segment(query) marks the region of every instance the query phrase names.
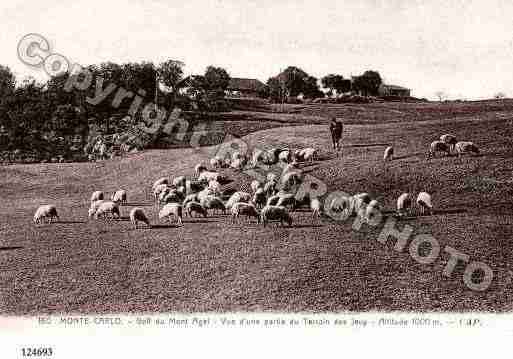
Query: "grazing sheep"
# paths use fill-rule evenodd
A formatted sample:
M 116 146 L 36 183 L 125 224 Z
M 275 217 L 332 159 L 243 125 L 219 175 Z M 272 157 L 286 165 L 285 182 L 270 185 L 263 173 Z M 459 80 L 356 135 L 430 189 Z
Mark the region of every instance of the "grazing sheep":
M 306 149 L 297 150 L 295 151 L 294 156 L 296 160 L 296 161 L 307 162 L 312 162 L 314 161 L 317 154 L 317 150 L 313 148 L 304 148 Z
M 320 217 L 321 215 L 322 208 L 321 201 L 317 198 L 312 198 L 310 201 L 310 208 L 312 211 L 312 216 L 315 217 Z
M 179 203 L 181 204 L 184 200 L 184 196 L 176 190 L 172 190 L 168 192 L 163 198 L 161 196 L 160 202 L 162 202 L 166 204 L 169 203 Z
M 268 151 L 267 150 L 266 157 L 267 157 L 265 163 L 267 165 L 272 165 L 278 163 L 279 159 L 279 154 L 284 151 L 285 151 L 285 149 L 279 148 L 273 148 Z
M 202 164 L 197 164 L 194 169 L 196 176 L 199 176 L 202 172 L 207 170 L 206 166 L 205 166 Z
M 266 181 L 269 182 L 274 181 L 278 181 L 278 175 L 274 173 L 270 172 L 269 172 L 266 177 Z
M 210 159 L 210 164 L 212 168 L 222 168 L 223 164 L 223 160 L 220 156 L 216 156 Z
M 372 200 L 369 194 L 367 193 L 360 193 L 351 197 L 350 201 L 351 207 L 351 215 L 359 215 L 364 214 L 365 208 L 370 204 Z
M 246 192 L 240 191 L 239 191 L 232 194 L 226 203 L 225 207 L 228 209 L 232 209 L 231 208 L 235 203 L 240 202 L 249 202 L 251 199 L 251 194 Z
M 267 197 L 269 197 L 275 195 L 277 191 L 277 181 L 275 180 L 271 181 L 268 181 L 264 186 L 264 192 L 265 192 Z
M 257 210 L 254 205 L 247 203 L 242 202 L 238 202 L 234 204 L 233 205 L 231 209 L 232 219 L 234 222 L 240 215 L 244 215 L 248 217 L 253 217 L 257 219 L 257 223 L 261 222 L 260 221 L 259 214 Z
M 279 194 L 279 199 L 276 205 L 279 206 L 290 206 L 293 210 L 296 206 L 296 199 L 294 194 Z
M 260 162 L 264 162 L 266 158 L 266 152 L 262 150 L 258 149 L 255 149 L 253 152 L 252 157 L 250 163 L 251 168 L 254 168 L 258 166 Z
M 289 150 L 285 150 L 281 152 L 280 152 L 278 156 L 279 161 L 281 161 L 285 163 L 289 163 L 291 160 L 292 156 L 290 151 Z
M 250 187 L 253 193 L 255 193 L 257 190 L 258 189 L 263 187 L 263 185 L 260 181 L 256 180 L 253 180 L 251 183 Z
M 136 207 L 130 211 L 129 217 L 131 222 L 136 230 L 138 227 L 138 222 L 142 222 L 146 224 L 150 229 L 151 225 L 149 221 L 142 208 Z
M 426 192 L 420 192 L 417 197 L 417 198 L 416 202 L 420 209 L 421 214 L 424 215 L 427 210 L 429 214 L 433 214 L 433 208 L 431 195 Z
M 468 153 L 479 154 L 479 149 L 474 143 L 466 141 L 460 141 L 455 144 L 455 149 L 458 156 L 459 157 L 463 154 Z
M 220 182 L 222 181 L 220 181 L 222 177 L 218 172 L 213 172 L 205 170 L 198 176 L 198 181 L 208 182 L 212 180 L 214 180 Z
M 36 211 L 34 215 L 33 220 L 35 224 L 43 223 L 46 218 L 50 224 L 54 218 L 59 219 L 60 219 L 58 215 L 57 210 L 55 205 L 41 205 Z
M 385 161 L 389 161 L 393 159 L 394 151 L 394 150 L 392 146 L 390 146 L 385 149 L 383 159 Z
M 212 180 L 208 182 L 208 187 L 216 196 L 220 194 L 221 192 L 221 184 L 216 180 Z
M 208 187 L 198 193 L 197 196 L 197 198 L 199 201 L 200 202 L 204 199 L 209 196 L 213 196 L 214 194 L 214 192 L 210 189 Z
M 99 204 L 97 209 L 95 213 L 94 212 L 95 219 L 98 219 L 99 217 L 103 217 L 104 219 L 113 218 L 115 214 L 118 218 L 122 217 L 120 215 L 119 205 L 117 203 L 110 201 L 103 201 L 103 202 Z
M 298 162 L 294 161 L 288 164 L 283 168 L 282 175 L 287 174 L 285 173 L 296 172 L 301 173 L 301 171 L 299 169 Z
M 185 208 L 185 214 L 191 217 L 193 213 L 197 213 L 203 216 L 203 217 L 207 217 L 207 210 L 199 203 L 195 201 L 191 201 L 186 203 Z
M 411 208 L 412 202 L 411 197 L 409 193 L 403 193 L 398 197 L 397 202 L 397 214 L 400 216 L 407 214 L 409 208 Z
M 428 152 L 428 157 L 432 157 L 430 156 L 436 157 L 436 153 L 439 152 L 443 152 L 447 154 L 445 155 L 449 155 L 450 153 L 448 145 L 444 142 L 440 141 L 433 141 L 430 145 L 429 154 Z
M 381 208 L 377 200 L 372 200 L 366 207 L 363 219 L 368 223 L 370 223 L 373 216 L 376 212 L 376 211 L 380 211 Z
M 262 210 L 260 215 L 261 219 L 260 222 L 265 226 L 270 220 L 274 220 L 279 221 L 283 226 L 283 222 L 288 223 L 290 227 L 292 224 L 292 218 L 285 207 L 280 206 L 266 205 Z
M 162 197 L 160 196 L 164 196 L 172 189 L 166 184 L 161 184 L 156 187 L 155 188 L 153 192 L 154 198 L 156 202 Z
M 119 203 L 127 203 L 127 192 L 124 190 L 118 190 L 111 196 L 111 200 L 114 202 Z
M 252 201 L 254 203 L 257 208 L 262 208 L 266 203 L 266 193 L 264 189 L 262 188 L 258 188 L 255 192 L 253 196 Z
M 302 173 L 299 171 L 294 171 L 292 172 L 288 172 L 283 175 L 281 179 L 281 182 L 285 189 L 289 189 L 300 184 L 301 184 L 303 177 Z
M 152 186 L 152 191 L 153 189 L 154 191 L 157 186 L 165 184 L 165 185 L 169 185 L 169 179 L 165 177 L 163 177 L 154 182 Z
M 199 192 L 205 189 L 205 184 L 204 182 L 196 181 L 186 181 L 186 186 L 187 192 L 188 194 L 193 193 Z
M 454 147 L 457 142 L 457 140 L 455 136 L 449 134 L 445 134 L 441 136 L 440 135 L 440 140 L 448 145 L 449 145 L 451 153 L 454 149 Z
M 186 185 L 186 177 L 184 176 L 179 176 L 175 178 L 174 178 L 172 182 L 172 185 L 177 188 L 182 186 L 185 187 Z
M 101 191 L 94 191 L 91 196 L 91 200 L 90 198 L 91 203 L 96 201 L 99 200 L 103 200 L 104 198 L 104 193 Z
M 161 220 L 167 217 L 169 221 L 170 222 L 171 222 L 171 218 L 172 216 L 176 217 L 179 225 L 183 225 L 182 218 L 182 208 L 181 204 L 175 203 L 168 203 L 160 210 L 159 215 L 159 219 Z
M 226 208 L 222 200 L 218 197 L 212 196 L 214 195 L 209 195 L 202 199 L 200 203 L 206 210 L 212 209 L 215 213 L 216 210 L 221 210 L 225 215 L 226 211 Z
M 246 163 L 245 159 L 237 158 L 239 159 L 232 160 L 230 166 L 232 168 L 241 171 L 243 170 L 246 164 Z
M 198 197 L 199 194 L 198 193 L 194 193 L 186 196 L 182 204 L 185 206 L 190 202 L 198 202 L 201 200 Z
M 98 200 L 93 202 L 92 202 L 90 207 L 88 211 L 88 216 L 91 217 L 95 214 L 97 210 L 101 203 L 105 202 L 105 200 Z

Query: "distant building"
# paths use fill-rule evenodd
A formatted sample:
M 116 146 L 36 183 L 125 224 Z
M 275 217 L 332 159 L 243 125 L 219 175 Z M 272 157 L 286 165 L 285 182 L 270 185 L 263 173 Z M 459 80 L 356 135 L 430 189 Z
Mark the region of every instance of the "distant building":
M 410 94 L 411 90 L 407 88 L 395 85 L 381 84 L 378 90 L 379 95 L 382 96 L 391 96 L 406 97 L 410 97 Z
M 237 78 L 231 78 L 228 87 L 225 94 L 229 97 L 240 97 L 253 98 L 258 97 L 263 89 L 265 89 L 266 85 L 257 79 Z

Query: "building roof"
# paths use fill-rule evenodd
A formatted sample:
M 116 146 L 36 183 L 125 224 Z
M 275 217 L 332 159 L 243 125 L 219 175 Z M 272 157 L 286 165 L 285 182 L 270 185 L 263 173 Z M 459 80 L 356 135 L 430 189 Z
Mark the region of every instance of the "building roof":
M 263 87 L 267 86 L 266 85 L 257 79 L 237 78 L 231 78 L 227 89 L 229 90 L 240 91 L 257 91 Z
M 382 86 L 392 90 L 401 90 L 405 91 L 406 90 L 410 90 L 410 89 L 403 87 L 395 85 L 383 84 L 380 85 Z

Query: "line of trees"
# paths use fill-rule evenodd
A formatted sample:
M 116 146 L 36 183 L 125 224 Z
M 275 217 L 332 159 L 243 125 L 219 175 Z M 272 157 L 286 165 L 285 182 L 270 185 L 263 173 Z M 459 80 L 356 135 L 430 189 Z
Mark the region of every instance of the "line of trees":
M 8 67 L 0 65 L 0 161 L 6 161 L 5 155 L 21 154 L 35 161 L 48 160 L 57 156 L 76 159 L 88 155 L 84 151 L 90 138 L 89 129 L 93 126 L 102 135 L 118 134 L 133 128 L 142 118 L 141 110 L 145 104 L 156 100 L 159 107 L 170 111 L 175 107 L 179 107 L 183 110 L 196 109 L 203 111 L 212 111 L 225 110 L 224 93 L 230 81 L 230 76 L 224 68 L 209 66 L 203 75 L 184 79 L 184 64 L 173 59 L 157 65 L 149 62 L 119 64 L 108 62 L 85 67 L 91 75 L 90 85 L 82 90 L 69 85 L 71 76 L 77 77 L 74 81 L 83 81 L 83 72 L 78 74 L 65 74 L 51 78 L 46 83 L 39 83 L 29 78 L 15 86 L 16 78 Z M 131 111 L 136 93 L 144 102 L 137 112 Z M 97 97 L 98 89 L 107 93 L 106 97 L 94 103 L 89 99 Z M 115 87 L 117 91 L 108 92 L 109 86 Z M 157 80 L 161 85 L 162 89 L 157 86 Z M 17 157 L 12 161 L 18 161 Z
M 320 89 L 317 78 L 310 75 L 300 68 L 293 66 L 289 66 L 279 74 L 268 79 L 267 84 L 267 93 L 264 95 L 274 102 L 288 101 L 291 97 L 294 98 L 300 95 L 308 99 L 321 98 L 326 95 Z M 341 74 L 329 74 L 321 78 L 321 84 L 323 88 L 328 89 L 328 96 L 339 95 L 350 92 L 356 93 L 365 96 L 378 96 L 378 89 L 382 83 L 382 79 L 379 72 L 370 70 L 358 76 L 353 76 L 352 79 L 345 79 Z

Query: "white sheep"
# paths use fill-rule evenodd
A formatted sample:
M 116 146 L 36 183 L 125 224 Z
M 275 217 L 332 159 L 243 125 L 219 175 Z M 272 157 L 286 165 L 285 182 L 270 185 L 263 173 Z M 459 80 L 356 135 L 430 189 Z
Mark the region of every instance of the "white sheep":
M 240 171 L 243 170 L 246 163 L 245 159 L 239 158 L 231 161 L 230 167 L 232 168 Z
M 261 220 L 259 221 L 265 226 L 269 221 L 274 220 L 279 221 L 283 226 L 283 222 L 288 223 L 290 227 L 292 224 L 292 218 L 285 207 L 279 206 L 268 205 L 263 208 L 260 215 Z
M 440 140 L 448 145 L 449 145 L 451 151 L 455 150 L 454 149 L 454 147 L 457 142 L 456 136 L 448 134 L 445 134 L 440 136 Z
M 127 201 L 127 192 L 124 190 L 118 190 L 111 196 L 111 200 L 114 202 L 121 203 L 126 203 Z
M 104 219 L 113 218 L 115 214 L 118 218 L 122 217 L 120 215 L 119 205 L 117 203 L 110 201 L 103 201 L 103 202 L 99 204 L 95 213 L 94 214 L 95 218 L 98 219 L 99 217 L 103 217 Z
M 155 201 L 159 201 L 159 199 L 170 191 L 172 189 L 166 184 L 161 184 L 157 186 L 154 188 L 153 193 Z
M 371 223 L 372 219 L 372 218 L 376 213 L 377 212 L 381 210 L 381 206 L 379 204 L 377 200 L 373 200 L 366 206 L 365 211 L 365 213 L 363 218 L 367 223 Z
M 182 205 L 177 203 L 167 203 L 159 212 L 159 219 L 161 220 L 167 217 L 169 221 L 170 222 L 171 222 L 171 218 L 172 216 L 176 217 L 179 225 L 183 225 L 182 216 Z
M 258 188 L 254 193 L 252 200 L 252 201 L 258 209 L 259 208 L 263 207 L 266 203 L 266 193 L 264 189 L 265 188 Z
M 407 214 L 409 208 L 411 208 L 412 202 L 411 197 L 409 193 L 403 193 L 398 197 L 397 202 L 397 212 L 399 216 L 404 216 L 402 215 Z
M 221 184 L 216 180 L 210 180 L 208 183 L 208 188 L 217 196 L 221 194 Z
M 257 190 L 258 189 L 263 187 L 263 183 L 257 180 L 253 180 L 250 185 L 250 187 L 253 193 L 255 193 Z
M 240 191 L 236 191 L 238 192 L 233 193 L 228 200 L 225 205 L 226 209 L 231 209 L 231 208 L 235 203 L 240 202 L 249 202 L 251 199 L 251 194 L 246 192 Z
M 295 151 L 295 157 L 297 161 L 309 162 L 313 162 L 314 161 L 317 154 L 317 150 L 313 148 L 309 147 L 304 149 L 298 150 Z
M 429 214 L 433 214 L 433 208 L 431 195 L 426 192 L 420 192 L 417 197 L 417 198 L 416 202 L 420 209 L 421 214 L 424 215 L 427 210 Z
M 286 165 L 283 169 L 282 174 L 283 175 L 287 173 L 293 172 L 297 172 L 301 173 L 301 171 L 299 169 L 298 162 L 295 161 L 295 160 L 290 163 Z
M 428 152 L 428 157 L 432 157 L 430 156 L 436 157 L 436 153 L 439 152 L 443 152 L 447 155 L 451 154 L 448 146 L 445 142 L 436 140 L 438 141 L 433 141 L 430 145 L 429 154 Z
M 176 190 L 172 190 L 159 199 L 160 201 L 161 202 L 166 204 L 169 203 L 183 203 L 184 199 L 184 196 Z
M 201 200 L 200 204 L 206 209 L 208 210 L 210 209 L 214 211 L 214 212 L 217 210 L 221 210 L 225 215 L 226 211 L 226 208 L 222 200 L 218 197 L 211 195 L 207 196 Z
M 285 150 L 281 152 L 280 152 L 278 156 L 278 159 L 283 162 L 285 163 L 289 163 L 291 160 L 291 152 L 289 150 Z
M 184 176 L 179 176 L 175 178 L 174 178 L 172 182 L 172 185 L 177 188 L 182 186 L 185 187 L 186 185 L 186 177 Z
M 142 208 L 136 207 L 130 211 L 129 217 L 131 222 L 136 230 L 138 227 L 138 222 L 142 222 L 146 224 L 150 229 L 151 225 L 149 221 Z
M 311 198 L 310 203 L 310 208 L 312 211 L 312 216 L 315 217 L 320 217 L 322 212 L 322 206 L 321 202 L 318 198 L 314 197 L 315 198 Z
M 267 182 L 276 181 L 274 182 L 278 181 L 278 175 L 272 172 L 269 172 L 266 176 L 266 180 Z
M 90 199 L 91 203 L 98 200 L 103 200 L 104 198 L 104 193 L 101 191 L 94 191 L 92 194 Z
M 60 219 L 57 212 L 56 206 L 51 204 L 49 205 L 41 205 L 36 211 L 34 215 L 33 220 L 35 224 L 44 223 L 44 219 L 48 219 L 49 224 L 50 222 L 51 224 L 54 218 L 59 219 Z
M 268 181 L 264 186 L 264 191 L 268 197 L 275 195 L 275 194 L 277 191 L 277 181 L 275 180 L 271 181 Z
M 474 143 L 466 141 L 460 141 L 455 144 L 455 148 L 456 152 L 458 155 L 458 157 L 462 155 L 463 154 L 468 153 L 479 154 L 479 149 Z
M 222 168 L 223 164 L 223 160 L 220 156 L 216 156 L 210 159 L 210 164 L 212 168 Z
M 213 172 L 205 170 L 201 172 L 201 173 L 198 177 L 198 181 L 208 182 L 212 180 L 214 180 L 220 182 L 220 179 L 223 177 L 217 172 Z
M 185 214 L 191 217 L 193 213 L 197 213 L 203 216 L 203 217 L 207 217 L 207 210 L 199 203 L 195 201 L 190 201 L 186 203 L 185 208 Z
M 301 184 L 303 177 L 302 173 L 299 171 L 291 171 L 293 172 L 288 172 L 283 175 L 281 179 L 282 184 L 285 189 L 289 189 L 300 184 Z
M 194 169 L 196 176 L 199 176 L 202 172 L 207 170 L 206 166 L 205 166 L 202 164 L 197 164 Z
M 165 185 L 169 185 L 169 179 L 165 177 L 162 177 L 153 183 L 152 187 L 152 191 L 155 190 L 155 189 L 157 186 L 165 184 Z
M 98 208 L 101 203 L 105 202 L 105 200 L 99 200 L 92 202 L 88 211 L 88 216 L 91 217 L 95 214 Z
M 279 194 L 279 199 L 276 205 L 279 206 L 290 206 L 291 208 L 295 208 L 296 204 L 296 199 L 294 194 Z
M 261 222 L 260 221 L 259 214 L 257 210 L 253 204 L 241 202 L 236 202 L 231 208 L 232 220 L 235 221 L 240 215 L 244 215 L 248 217 L 253 217 L 257 219 L 257 223 Z
M 214 192 L 210 189 L 208 187 L 204 189 L 197 194 L 197 200 L 200 202 L 204 199 L 209 196 L 213 196 L 214 194 Z
M 385 161 L 389 161 L 393 159 L 394 154 L 394 150 L 392 146 L 389 146 L 385 149 L 383 159 Z
M 255 149 L 253 152 L 252 157 L 250 162 L 250 166 L 253 168 L 254 168 L 258 166 L 260 162 L 264 162 L 264 161 L 266 157 L 266 152 L 262 150 L 259 149 Z

